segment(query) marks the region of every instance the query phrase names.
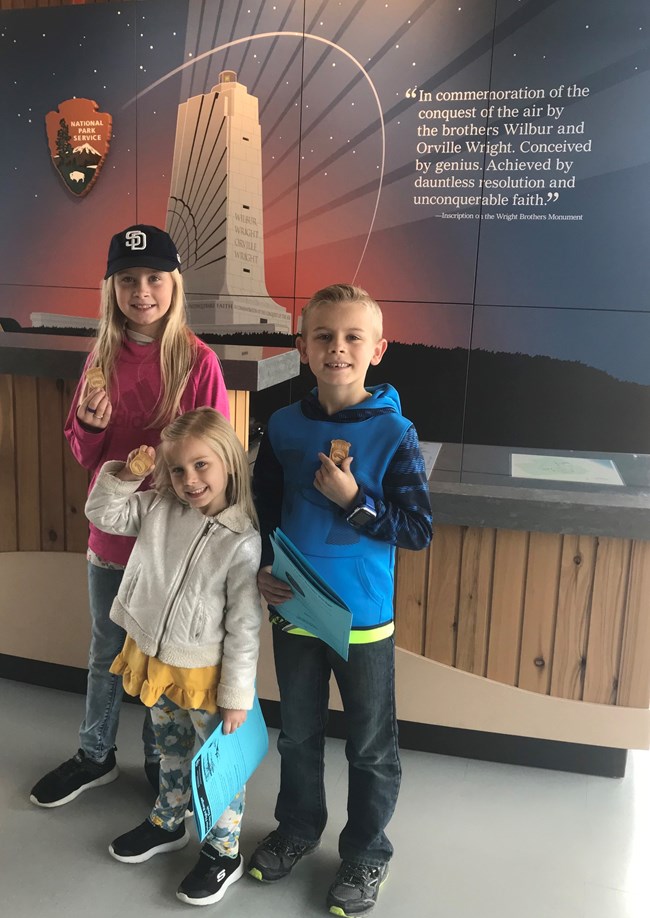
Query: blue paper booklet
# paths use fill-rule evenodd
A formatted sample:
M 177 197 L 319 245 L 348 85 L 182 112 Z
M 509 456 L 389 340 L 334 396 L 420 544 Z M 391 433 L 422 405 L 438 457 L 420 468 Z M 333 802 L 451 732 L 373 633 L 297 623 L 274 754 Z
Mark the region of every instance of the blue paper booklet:
M 275 557 L 271 574 L 290 585 L 294 596 L 277 607 L 279 614 L 293 625 L 304 629 L 328 644 L 344 659 L 348 659 L 349 641 L 352 619 L 352 614 L 348 607 L 320 576 L 303 555 L 279 528 L 270 536 Z
M 268 749 L 268 732 L 256 694 L 253 707 L 248 713 L 246 721 L 232 734 L 224 735 L 221 723 L 195 755 L 191 764 L 191 783 L 193 808 L 198 835 L 202 841 L 235 796 L 241 789 L 263 759 Z

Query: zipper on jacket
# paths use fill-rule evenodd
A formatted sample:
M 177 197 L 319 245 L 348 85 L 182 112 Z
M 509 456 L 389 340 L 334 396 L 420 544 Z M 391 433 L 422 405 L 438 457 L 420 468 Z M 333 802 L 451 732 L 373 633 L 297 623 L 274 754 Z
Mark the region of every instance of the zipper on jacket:
M 205 541 L 213 529 L 216 525 L 215 520 L 208 520 L 199 536 L 194 542 L 186 556 L 185 563 L 179 578 L 177 580 L 177 587 L 173 592 L 165 608 L 161 621 L 161 625 L 156 636 L 156 655 L 158 654 L 161 642 L 178 597 L 182 592 L 185 582 L 190 571 L 197 556 L 203 549 Z

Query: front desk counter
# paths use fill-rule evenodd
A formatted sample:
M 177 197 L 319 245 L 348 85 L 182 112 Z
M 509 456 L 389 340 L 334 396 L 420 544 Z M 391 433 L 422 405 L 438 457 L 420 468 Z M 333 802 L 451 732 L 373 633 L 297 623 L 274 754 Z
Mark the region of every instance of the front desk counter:
M 50 334 L 0 333 L 0 676 L 84 692 L 89 640 L 89 625 L 86 566 L 87 523 L 83 512 L 88 485 L 88 473 L 76 463 L 63 436 L 63 426 L 85 358 L 92 345 L 92 339 Z M 298 351 L 284 348 L 211 344 L 221 361 L 229 398 L 232 423 L 244 447 L 248 448 L 250 394 L 298 377 L 300 367 Z M 265 648 L 260 666 L 270 697 L 277 697 L 270 650 Z
M 408 706 L 407 733 L 419 724 L 422 745 L 436 751 L 613 776 L 624 774 L 627 749 L 650 747 L 650 456 L 592 453 L 446 444 L 422 444 L 431 469 L 429 487 L 436 532 L 430 548 L 421 552 L 398 551 L 396 586 L 396 635 L 400 718 Z M 575 481 L 514 477 L 523 462 L 537 465 L 535 474 L 583 477 Z M 584 481 L 584 476 L 617 480 L 618 484 L 603 484 Z

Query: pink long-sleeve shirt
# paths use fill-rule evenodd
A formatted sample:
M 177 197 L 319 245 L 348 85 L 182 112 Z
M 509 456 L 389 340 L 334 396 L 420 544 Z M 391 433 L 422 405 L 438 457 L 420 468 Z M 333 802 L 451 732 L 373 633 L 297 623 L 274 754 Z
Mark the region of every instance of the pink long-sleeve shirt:
M 80 422 L 76 415 L 80 395 L 83 385 L 83 375 L 78 385 L 65 425 L 65 435 L 78 462 L 92 473 L 91 488 L 104 462 L 111 460 L 125 460 L 129 452 L 143 444 L 155 446 L 159 444 L 161 427 L 148 427 L 154 417 L 161 387 L 160 352 L 159 342 L 142 345 L 125 338 L 118 357 L 111 386 L 112 416 L 104 431 L 89 427 Z M 197 338 L 197 357 L 180 402 L 180 413 L 204 406 L 213 407 L 229 419 L 229 401 L 218 358 L 209 347 Z M 99 530 L 90 523 L 89 548 L 102 560 L 122 565 L 126 565 L 134 543 L 134 538 L 110 535 Z M 145 479 L 142 489 L 150 487 L 150 479 Z

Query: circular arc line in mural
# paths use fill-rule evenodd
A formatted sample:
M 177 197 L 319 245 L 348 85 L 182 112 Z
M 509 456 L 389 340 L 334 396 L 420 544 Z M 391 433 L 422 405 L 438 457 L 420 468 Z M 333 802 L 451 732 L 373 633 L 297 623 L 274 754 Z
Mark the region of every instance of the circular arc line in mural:
M 370 87 L 378 108 L 381 131 L 381 164 L 376 198 L 368 233 L 352 280 L 353 284 L 358 274 L 370 240 L 377 214 L 382 187 L 385 164 L 385 128 L 383 114 L 378 94 L 370 76 L 360 62 L 347 50 L 326 38 L 308 33 L 288 31 L 276 31 L 256 34 L 233 40 L 201 53 L 191 60 L 177 67 L 142 90 L 124 104 L 123 110 L 172 77 L 208 57 L 234 46 L 258 39 L 280 37 L 290 37 L 304 39 L 310 39 L 327 45 L 339 51 L 351 61 L 361 72 L 367 81 Z

